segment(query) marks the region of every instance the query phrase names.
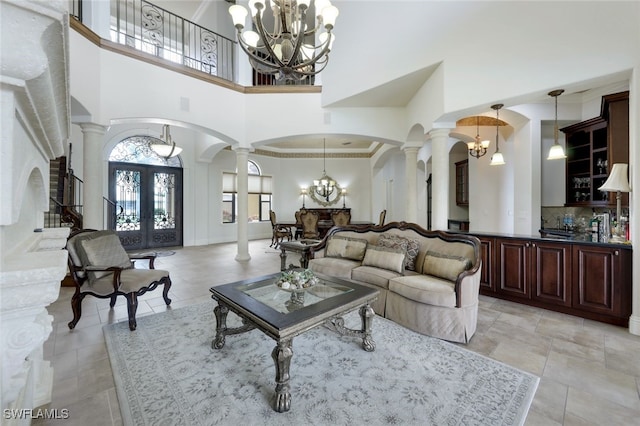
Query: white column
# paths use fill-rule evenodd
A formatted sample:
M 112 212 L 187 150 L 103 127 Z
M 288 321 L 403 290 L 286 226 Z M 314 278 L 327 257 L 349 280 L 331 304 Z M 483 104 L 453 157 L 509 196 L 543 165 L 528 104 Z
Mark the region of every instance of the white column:
M 630 238 L 636 247 L 640 240 L 640 173 L 638 172 L 640 165 L 640 127 L 637 118 L 640 113 L 640 63 L 638 63 L 634 69 L 630 82 L 630 91 L 629 104 L 630 110 L 629 133 L 630 137 L 629 144 L 629 156 L 630 160 L 629 171 L 629 178 L 632 190 L 629 195 L 630 203 Z M 629 320 L 629 332 L 636 335 L 640 335 L 640 251 L 636 248 L 632 254 L 632 263 L 633 267 L 632 276 L 632 314 Z
M 449 164 L 448 141 L 450 129 L 434 129 L 429 132 L 432 142 L 432 230 L 447 230 L 448 209 L 449 177 Z
M 405 154 L 406 205 L 405 216 L 405 221 L 413 223 L 417 223 L 417 200 L 418 196 L 417 191 L 417 155 L 419 150 L 422 146 L 422 143 L 408 142 L 403 145 L 402 149 Z
M 237 160 L 237 192 L 238 214 L 236 220 L 238 234 L 237 241 L 238 251 L 235 260 L 240 261 L 247 261 L 251 259 L 248 249 L 248 160 L 249 148 L 239 147 L 235 148 Z
M 100 230 L 104 228 L 103 217 L 103 150 L 103 138 L 107 127 L 92 123 L 80 123 L 83 135 L 83 228 Z

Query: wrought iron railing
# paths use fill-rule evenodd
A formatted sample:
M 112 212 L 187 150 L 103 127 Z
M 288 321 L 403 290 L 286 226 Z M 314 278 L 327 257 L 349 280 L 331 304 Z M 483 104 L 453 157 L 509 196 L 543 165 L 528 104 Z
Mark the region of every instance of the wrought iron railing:
M 118 209 L 117 203 L 103 196 L 103 221 L 105 229 L 114 230 L 116 229 L 116 223 L 118 214 L 120 214 L 122 210 L 122 206 Z
M 111 0 L 111 37 L 112 41 L 132 47 L 136 49 L 226 80 L 234 81 L 234 62 L 235 42 L 215 32 L 205 28 L 144 0 Z
M 51 209 L 44 214 L 44 228 L 63 227 L 68 227 L 74 230 L 82 229 L 83 225 L 82 214 L 83 205 L 73 205 L 63 204 L 51 196 L 50 201 Z
M 111 41 L 131 47 L 138 50 L 232 82 L 236 82 L 235 55 L 237 48 L 237 42 L 170 12 L 145 0 L 110 0 L 111 18 Z M 313 86 L 315 78 L 310 78 L 297 82 L 288 81 L 282 82 L 278 81 L 272 76 L 258 73 L 253 70 L 253 86 L 292 85 Z M 70 0 L 69 10 L 72 16 L 82 23 L 82 5 L 85 0 Z

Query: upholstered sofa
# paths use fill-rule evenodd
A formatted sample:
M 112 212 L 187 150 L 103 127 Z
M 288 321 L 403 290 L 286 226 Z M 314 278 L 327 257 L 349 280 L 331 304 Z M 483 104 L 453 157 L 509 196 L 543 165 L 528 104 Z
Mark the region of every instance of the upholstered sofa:
M 354 281 L 380 290 L 380 296 L 372 307 L 376 313 L 420 333 L 451 341 L 468 343 L 476 329 L 481 268 L 480 243 L 476 237 L 439 231 L 427 231 L 416 224 L 403 222 L 393 222 L 383 226 L 367 226 L 355 225 L 331 228 L 323 240 L 310 250 L 309 268 L 319 273 Z

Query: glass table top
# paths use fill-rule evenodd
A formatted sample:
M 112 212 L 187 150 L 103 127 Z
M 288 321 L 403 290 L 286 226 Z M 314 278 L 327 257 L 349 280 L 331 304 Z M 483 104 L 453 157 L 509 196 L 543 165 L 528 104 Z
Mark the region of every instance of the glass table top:
M 294 291 L 284 290 L 275 285 L 277 277 L 270 280 L 262 281 L 241 285 L 235 288 L 239 291 L 281 313 L 289 313 L 305 307 L 311 306 L 319 302 L 354 291 L 353 288 L 342 285 L 326 280 L 320 279 L 320 283 L 302 291 Z

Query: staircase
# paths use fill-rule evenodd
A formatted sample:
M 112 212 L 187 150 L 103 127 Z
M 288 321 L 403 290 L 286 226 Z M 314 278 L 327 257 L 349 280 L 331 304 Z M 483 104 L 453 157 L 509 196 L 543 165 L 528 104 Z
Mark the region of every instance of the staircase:
M 69 227 L 71 230 L 82 229 L 82 204 L 74 201 L 82 198 L 78 192 L 82 190 L 81 185 L 82 181 L 77 178 L 67 171 L 67 164 L 66 157 L 60 157 L 50 161 L 50 206 L 49 211 L 45 213 L 44 224 L 44 228 Z M 76 185 L 76 181 L 80 181 L 80 185 Z

